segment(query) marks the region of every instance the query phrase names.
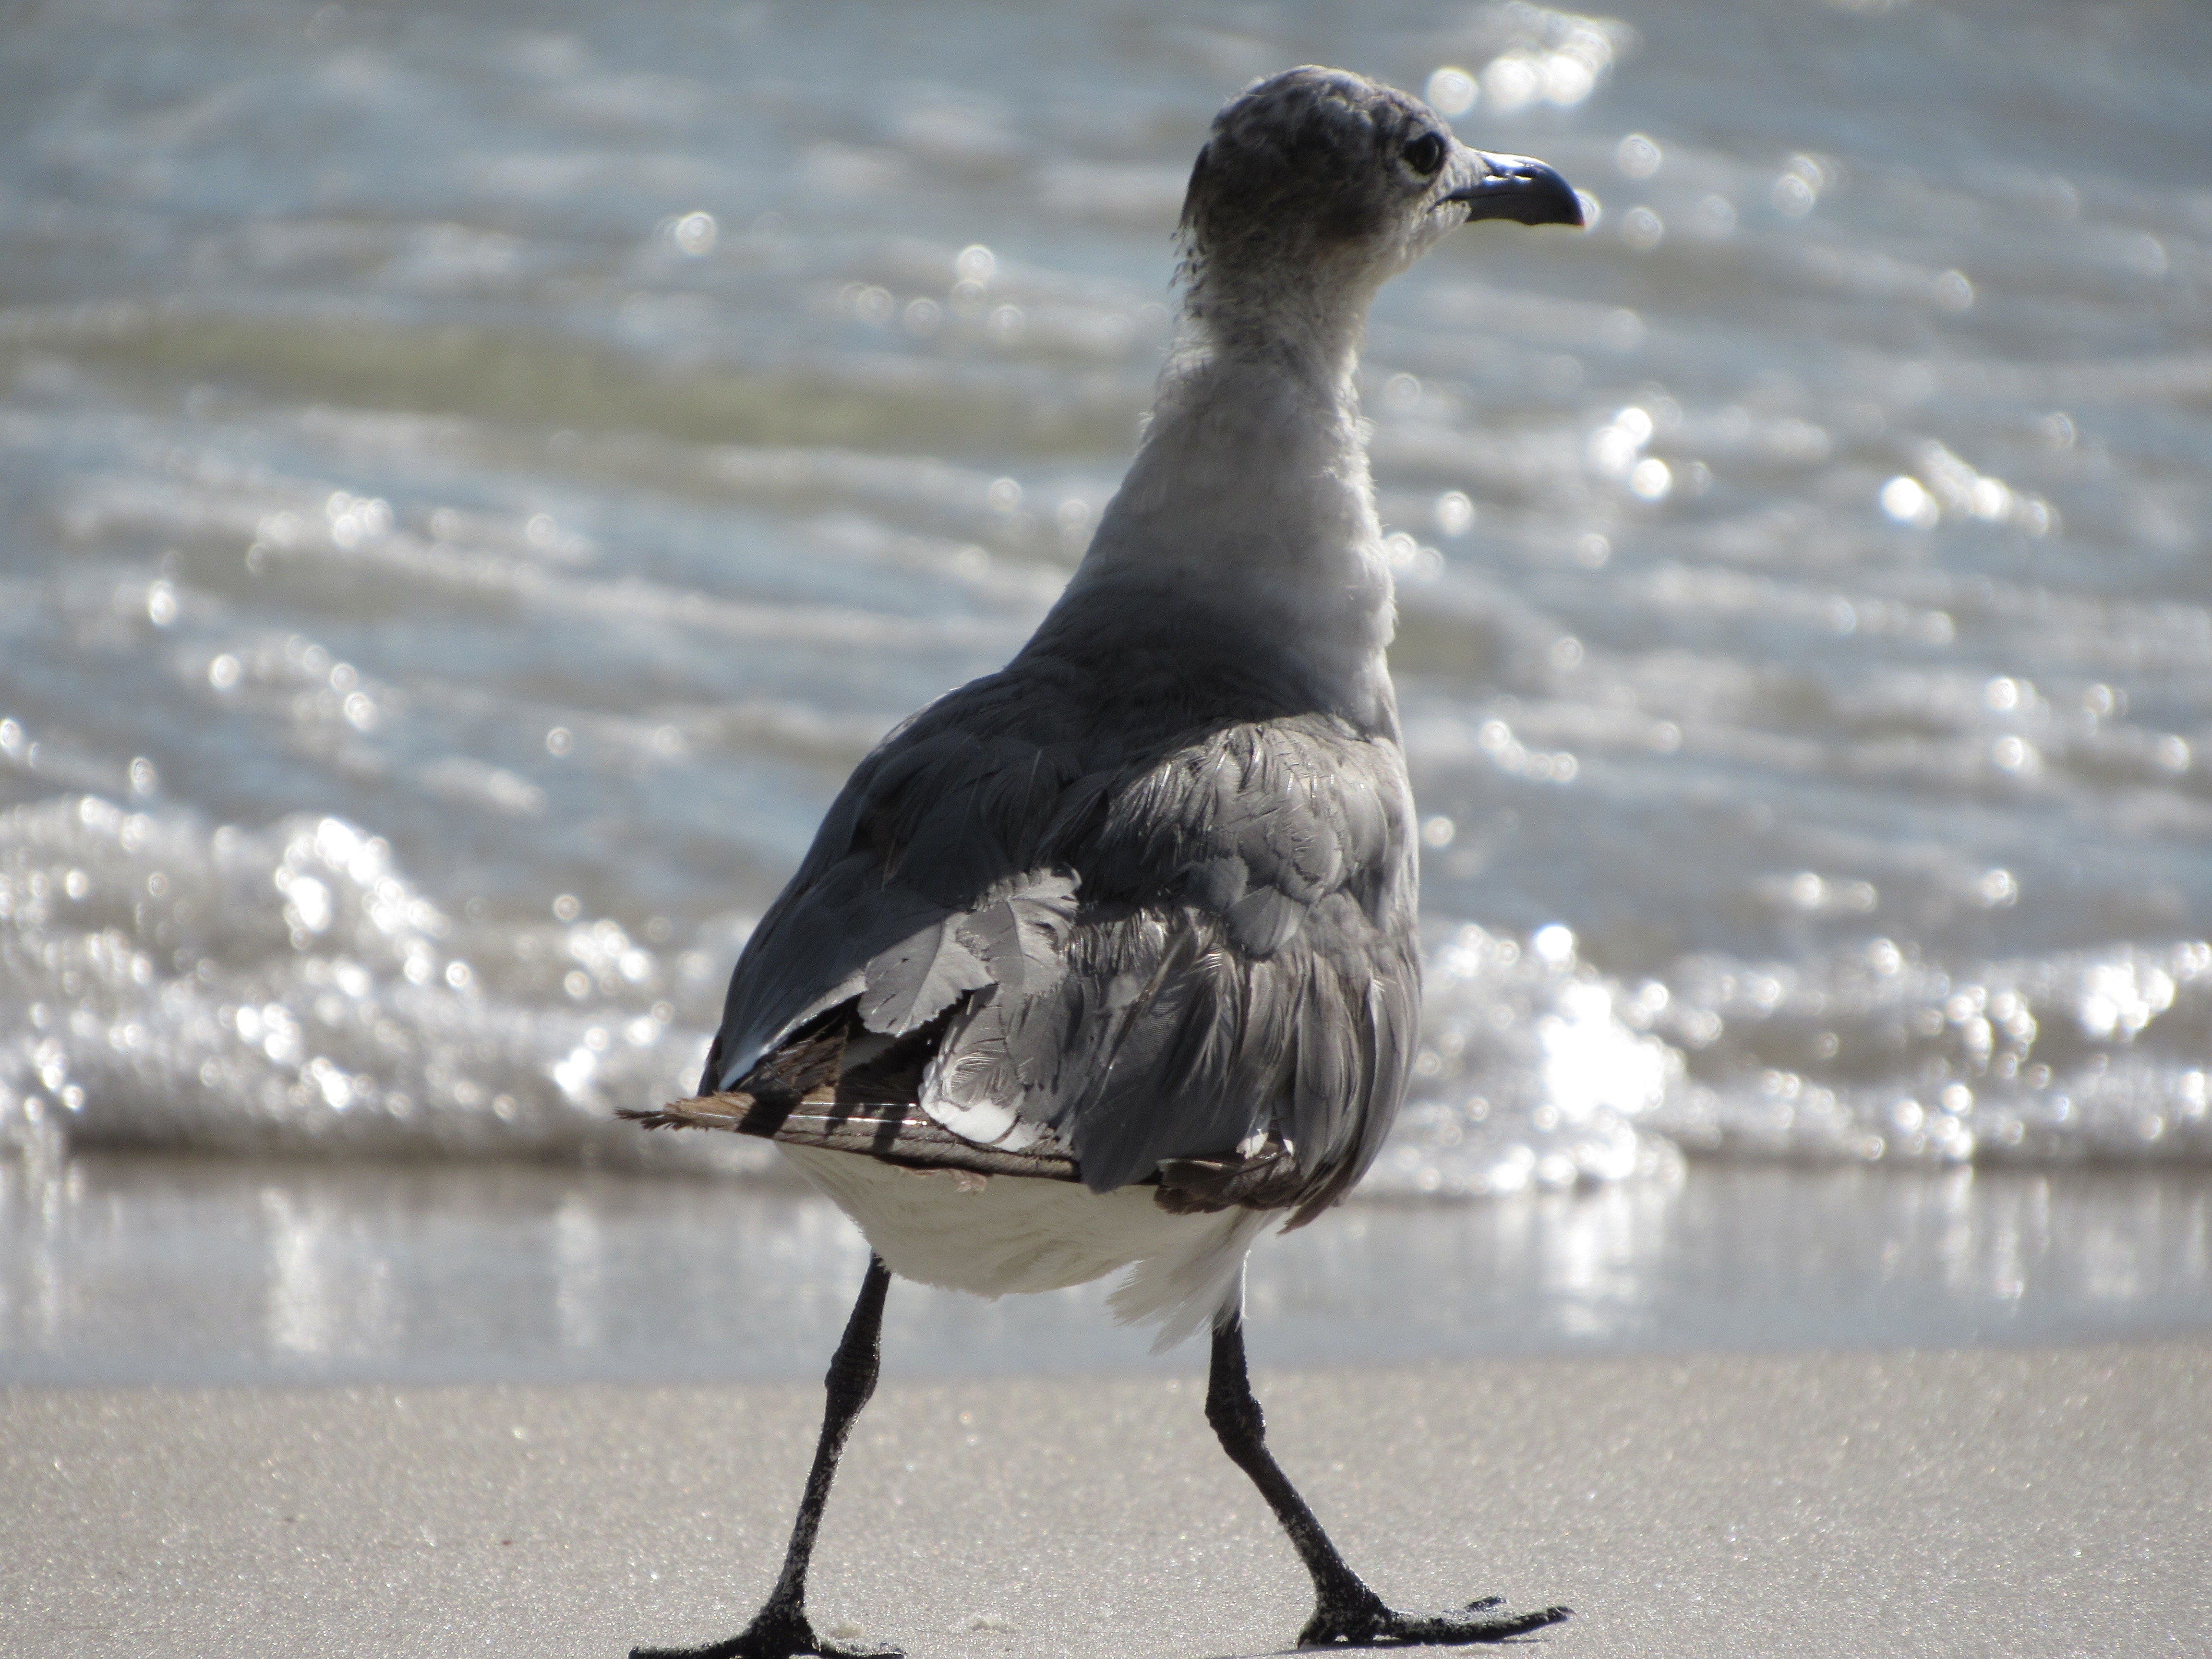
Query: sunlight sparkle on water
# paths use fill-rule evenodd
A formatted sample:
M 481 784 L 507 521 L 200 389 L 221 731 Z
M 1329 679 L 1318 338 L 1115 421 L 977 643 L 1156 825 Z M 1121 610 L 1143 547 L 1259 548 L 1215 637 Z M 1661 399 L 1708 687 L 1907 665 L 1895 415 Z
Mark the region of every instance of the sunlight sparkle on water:
M 1620 141 L 1615 150 L 1616 165 L 1626 177 L 1640 179 L 1650 177 L 1660 170 L 1663 159 L 1662 150 L 1656 142 L 1642 133 L 1630 133 Z
M 1431 107 L 1448 119 L 1455 119 L 1472 112 L 1480 100 L 1480 88 L 1476 77 L 1465 70 L 1452 66 L 1443 66 L 1435 70 L 1425 83 L 1425 96 Z

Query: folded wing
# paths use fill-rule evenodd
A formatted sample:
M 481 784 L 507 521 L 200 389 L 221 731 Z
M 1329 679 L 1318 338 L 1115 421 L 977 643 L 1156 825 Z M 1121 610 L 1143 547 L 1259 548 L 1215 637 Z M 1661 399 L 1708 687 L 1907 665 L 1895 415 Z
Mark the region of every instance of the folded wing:
M 1410 799 L 1394 734 L 1362 733 L 1334 717 L 1308 714 L 1155 731 L 1103 754 L 1034 687 L 1006 674 L 980 682 L 926 711 L 865 762 L 833 807 L 806 861 L 744 952 L 701 1091 L 737 1092 L 795 1043 L 836 1028 L 846 1067 L 875 1064 L 890 1045 L 917 1060 L 910 1161 L 887 1139 L 880 1150 L 903 1161 L 957 1162 L 958 1146 L 923 1148 L 929 1124 L 995 1156 L 995 1170 L 1058 1174 L 1066 1161 L 1094 1191 L 1158 1179 L 1169 1207 L 1297 1207 L 1301 1222 L 1340 1194 L 1370 1162 L 1397 1107 L 1415 1036 L 1418 981 Z

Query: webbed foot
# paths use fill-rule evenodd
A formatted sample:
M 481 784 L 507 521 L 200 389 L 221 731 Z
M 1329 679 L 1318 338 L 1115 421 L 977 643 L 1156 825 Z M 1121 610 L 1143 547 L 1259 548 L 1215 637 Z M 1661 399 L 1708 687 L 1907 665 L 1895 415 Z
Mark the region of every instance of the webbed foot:
M 743 1632 L 725 1641 L 693 1648 L 634 1648 L 629 1659 L 796 1659 L 796 1656 L 818 1656 L 818 1659 L 903 1659 L 903 1650 L 895 1647 L 839 1642 L 817 1635 L 802 1609 L 765 1608 Z
M 1557 1624 L 1570 1616 L 1571 1608 L 1554 1607 L 1519 1613 L 1502 1612 L 1503 1598 L 1495 1596 L 1474 1601 L 1460 1610 L 1439 1613 L 1407 1613 L 1392 1609 L 1363 1585 L 1356 1591 L 1324 1598 L 1298 1637 L 1298 1646 L 1310 1647 L 1344 1644 L 1357 1646 L 1394 1644 L 1453 1645 L 1497 1642 Z

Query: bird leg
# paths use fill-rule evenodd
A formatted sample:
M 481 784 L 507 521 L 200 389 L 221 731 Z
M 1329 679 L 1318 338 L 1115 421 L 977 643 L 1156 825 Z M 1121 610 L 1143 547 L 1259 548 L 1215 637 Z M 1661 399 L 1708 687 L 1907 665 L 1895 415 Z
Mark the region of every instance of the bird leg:
M 823 1659 L 900 1659 L 899 1649 L 839 1644 L 817 1636 L 804 1611 L 805 1578 L 828 1493 L 852 1425 L 873 1393 L 879 1370 L 881 1321 L 890 1273 L 880 1256 L 872 1256 L 864 1282 L 825 1378 L 827 1398 L 823 1424 L 802 1499 L 795 1518 L 781 1574 L 766 1602 L 744 1632 L 722 1642 L 690 1649 L 634 1649 L 629 1659 L 790 1659 L 798 1655 L 823 1656 Z
M 1449 1644 L 1498 1641 L 1565 1620 L 1571 1610 L 1558 1606 L 1522 1614 L 1497 1612 L 1503 1598 L 1480 1599 L 1456 1611 L 1436 1614 L 1407 1614 L 1392 1609 L 1350 1568 L 1265 1445 L 1263 1413 L 1250 1388 L 1240 1316 L 1233 1315 L 1214 1330 L 1206 1413 L 1226 1454 L 1249 1475 L 1270 1505 L 1312 1577 L 1316 1592 L 1316 1608 L 1298 1637 L 1299 1645 L 1400 1644 Z

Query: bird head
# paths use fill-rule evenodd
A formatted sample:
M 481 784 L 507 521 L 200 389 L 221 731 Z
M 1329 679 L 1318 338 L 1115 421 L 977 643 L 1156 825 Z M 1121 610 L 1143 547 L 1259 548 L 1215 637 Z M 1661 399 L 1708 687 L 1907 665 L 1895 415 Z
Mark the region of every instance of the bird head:
M 1405 93 L 1342 70 L 1306 65 L 1255 82 L 1220 111 L 1194 167 L 1182 216 L 1187 273 L 1194 288 L 1276 289 L 1305 283 L 1360 300 L 1450 230 L 1477 219 L 1502 218 L 1528 225 L 1583 223 L 1577 195 L 1554 169 L 1529 158 L 1488 154 L 1462 145 L 1435 112 Z

